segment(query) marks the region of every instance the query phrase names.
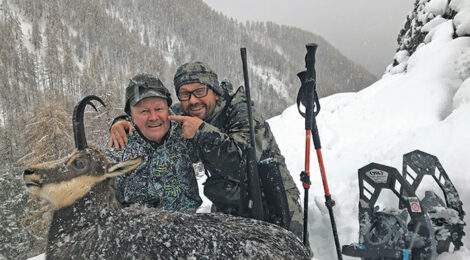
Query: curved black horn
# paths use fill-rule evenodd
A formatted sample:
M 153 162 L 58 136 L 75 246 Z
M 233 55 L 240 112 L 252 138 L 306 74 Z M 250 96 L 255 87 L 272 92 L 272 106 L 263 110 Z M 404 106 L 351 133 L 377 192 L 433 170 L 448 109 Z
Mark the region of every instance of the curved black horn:
M 104 106 L 105 106 L 104 102 L 98 97 L 93 95 L 89 95 L 84 98 L 79 102 L 77 104 L 74 109 L 73 116 L 73 129 L 74 133 L 75 145 L 78 150 L 82 150 L 88 147 L 87 144 L 84 127 L 84 113 L 86 105 L 91 105 L 97 112 L 97 110 L 93 103 L 90 102 L 91 100 L 95 100 L 99 102 Z

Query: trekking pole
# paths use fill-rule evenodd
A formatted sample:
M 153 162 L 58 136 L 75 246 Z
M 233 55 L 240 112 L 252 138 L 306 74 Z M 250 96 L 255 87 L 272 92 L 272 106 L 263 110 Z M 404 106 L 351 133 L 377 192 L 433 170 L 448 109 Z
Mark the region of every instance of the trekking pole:
M 320 105 L 316 89 L 315 56 L 317 45 L 313 43 L 306 45 L 307 51 L 305 58 L 306 66 L 307 70 L 297 74 L 301 82 L 301 86 L 297 98 L 297 104 L 299 112 L 305 119 L 306 140 L 305 159 L 305 170 L 300 174 L 305 193 L 304 198 L 304 225 L 303 242 L 307 247 L 308 239 L 308 231 L 307 227 L 308 221 L 308 193 L 310 186 L 310 138 L 312 137 L 317 156 L 323 184 L 326 202 L 324 203 L 328 209 L 337 253 L 338 259 L 342 259 L 341 249 L 338 237 L 333 210 L 335 203 L 331 198 L 331 196 L 328 185 L 321 150 L 321 145 L 316 122 L 316 117 L 320 110 Z M 300 102 L 305 108 L 305 113 L 300 110 Z M 317 108 L 315 112 L 315 107 Z
M 246 53 L 246 48 L 241 48 L 241 57 L 242 59 L 246 98 L 248 118 L 250 131 L 250 142 L 248 150 L 247 164 L 248 182 L 248 209 L 249 207 L 251 217 L 260 220 L 265 220 L 264 215 L 259 177 L 256 158 L 256 147 L 252 114 L 251 104 L 251 100 L 249 82 L 248 75 Z

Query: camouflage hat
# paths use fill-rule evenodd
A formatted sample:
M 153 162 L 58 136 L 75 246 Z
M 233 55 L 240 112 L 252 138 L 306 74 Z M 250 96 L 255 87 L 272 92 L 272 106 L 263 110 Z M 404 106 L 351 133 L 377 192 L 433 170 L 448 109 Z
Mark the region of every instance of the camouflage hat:
M 174 77 L 174 85 L 177 94 L 179 89 L 182 85 L 193 83 L 200 83 L 209 86 L 216 94 L 221 95 L 222 92 L 220 88 L 217 75 L 207 64 L 198 61 L 194 62 L 191 62 L 181 65 L 177 70 Z
M 163 84 L 159 79 L 149 74 L 139 74 L 131 79 L 126 90 L 126 97 L 125 112 L 130 116 L 130 107 L 138 104 L 142 100 L 149 97 L 157 97 L 162 98 L 166 100 L 169 107 L 172 103 L 171 95 L 169 91 Z

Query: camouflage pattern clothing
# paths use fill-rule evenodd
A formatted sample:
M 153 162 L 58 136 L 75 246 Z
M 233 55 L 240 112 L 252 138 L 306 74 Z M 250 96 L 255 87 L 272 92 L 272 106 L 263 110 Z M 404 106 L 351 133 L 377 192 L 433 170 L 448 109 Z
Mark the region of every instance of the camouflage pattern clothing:
M 205 194 L 214 204 L 218 210 L 230 213 L 236 212 L 240 197 L 240 192 L 236 187 L 240 180 L 240 171 L 246 171 L 244 161 L 246 157 L 247 147 L 250 142 L 250 133 L 244 87 L 240 87 L 233 92 L 231 84 L 227 82 L 221 82 L 219 90 L 223 92 L 217 101 L 215 109 L 211 116 L 200 126 L 193 139 L 194 144 L 198 148 L 199 158 L 211 175 L 205 183 Z M 287 197 L 289 210 L 292 217 L 289 229 L 302 239 L 303 227 L 303 214 L 299 202 L 299 192 L 286 166 L 284 158 L 281 154 L 268 124 L 254 108 L 252 109 L 256 143 L 256 153 L 259 172 L 261 168 L 271 172 L 265 173 L 272 176 L 276 172 L 280 172 Z M 208 193 L 207 185 L 218 185 L 226 197 L 218 201 L 222 196 Z M 183 113 L 180 104 L 175 104 L 172 109 L 177 113 Z
M 127 205 L 138 203 L 151 207 L 162 208 L 168 210 L 179 210 L 194 211 L 201 205 L 202 201 L 199 195 L 197 182 L 192 164 L 197 160 L 191 141 L 183 139 L 181 124 L 171 120 L 171 127 L 163 139 L 163 143 L 159 144 L 148 140 L 144 137 L 132 122 L 133 135 L 128 135 L 128 140 L 125 149 L 113 148 L 107 148 L 105 152 L 108 158 L 114 161 L 123 161 L 141 156 L 143 157 L 143 162 L 139 167 L 130 173 L 116 177 L 117 198 L 122 204 Z

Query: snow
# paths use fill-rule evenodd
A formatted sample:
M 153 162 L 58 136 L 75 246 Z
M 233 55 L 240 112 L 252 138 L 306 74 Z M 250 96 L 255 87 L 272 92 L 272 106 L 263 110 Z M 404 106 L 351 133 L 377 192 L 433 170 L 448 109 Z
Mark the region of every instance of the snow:
M 462 105 L 470 103 L 470 78 L 464 81 L 459 89 L 454 96 L 453 100 L 454 108 L 458 108 L 461 104 Z
M 317 117 L 319 132 L 322 143 L 322 151 L 330 190 L 336 202 L 334 209 L 340 241 L 342 245 L 358 242 L 358 189 L 357 170 L 372 162 L 383 164 L 396 168 L 401 172 L 403 154 L 418 149 L 437 156 L 459 192 L 465 211 L 470 200 L 470 192 L 466 185 L 470 180 L 470 148 L 470 80 L 461 76 L 469 77 L 468 72 L 462 74 L 462 53 L 468 53 L 470 39 L 466 37 L 452 39 L 452 22 L 437 23 L 430 31 L 430 41 L 408 58 L 406 53 L 397 54 L 401 61 L 408 64 L 407 72 L 390 73 L 374 84 L 359 92 L 333 95 L 320 100 L 322 109 Z M 317 259 L 336 259 L 335 251 L 327 209 L 324 205 L 324 193 L 315 154 L 310 157 L 312 185 L 309 194 L 309 221 L 310 243 Z M 305 139 L 304 120 L 299 114 L 296 106 L 291 106 L 280 115 L 269 120 L 271 127 L 293 177 L 299 189 L 303 190 L 298 176 L 304 168 L 304 153 Z M 458 252 L 440 255 L 438 259 L 469 259 L 470 240 L 468 236 L 463 239 L 464 247 Z M 386 199 L 382 203 L 390 207 L 395 206 Z M 436 194 L 442 194 L 435 184 Z M 470 235 L 467 224 L 465 232 Z M 464 220 L 469 223 L 468 216 Z
M 429 25 L 429 41 L 410 56 L 407 52 L 399 52 L 395 57 L 402 64 L 407 64 L 407 69 L 384 75 L 382 79 L 360 92 L 336 94 L 320 100 L 321 110 L 317 118 L 322 147 L 322 151 L 330 190 L 336 203 L 334 210 L 340 241 L 342 245 L 358 242 L 359 225 L 358 220 L 358 189 L 357 170 L 372 162 L 383 164 L 396 168 L 401 172 L 403 154 L 418 149 L 437 156 L 459 192 L 465 211 L 470 200 L 470 190 L 465 186 L 470 180 L 470 148 L 470 79 L 461 78 L 470 76 L 468 58 L 470 39 L 464 37 L 452 39 L 452 22 L 439 19 Z M 304 169 L 304 154 L 305 138 L 304 121 L 294 104 L 280 115 L 268 120 L 289 169 L 303 197 L 303 190 L 299 177 L 300 172 Z M 310 157 L 312 186 L 309 192 L 309 239 L 316 258 L 321 259 L 336 259 L 335 251 L 328 212 L 324 204 L 324 193 L 315 153 Z M 437 259 L 470 259 L 470 237 L 464 237 L 464 247 L 459 251 L 440 255 Z M 397 199 L 392 197 L 378 198 L 383 200 L 379 204 L 389 207 L 396 205 Z M 437 194 L 442 194 L 437 185 L 433 186 L 423 182 L 424 187 L 432 187 Z M 470 235 L 467 224 L 465 232 Z M 358 259 L 345 256 L 344 259 Z M 205 210 L 210 203 L 205 202 Z M 466 65 L 467 71 L 461 72 Z M 470 224 L 468 217 L 464 220 Z M 466 53 L 467 58 L 461 56 Z
M 275 91 L 280 95 L 286 98 L 289 96 L 286 89 L 284 87 L 284 83 L 277 79 L 280 77 L 279 72 L 276 71 L 272 69 L 265 68 L 261 66 L 258 66 L 254 65 L 253 67 L 252 65 L 253 72 L 259 76 L 263 81 L 264 82 L 266 82 L 267 86 L 272 86 Z
M 447 8 L 447 4 L 448 4 L 447 0 L 432 0 L 426 5 L 425 10 L 425 11 L 433 14 L 437 16 L 438 15 L 443 15 L 445 12 Z
M 358 189 L 357 170 L 372 162 L 383 164 L 396 168 L 401 172 L 403 154 L 418 149 L 430 154 L 437 156 L 459 193 L 465 211 L 469 213 L 470 191 L 466 186 L 470 181 L 470 104 L 470 41 L 468 37 L 453 38 L 453 24 L 439 16 L 447 1 L 432 0 L 428 7 L 437 15 L 425 28 L 429 33 L 424 44 L 411 55 L 404 52 L 398 53 L 395 57 L 400 63 L 400 68 L 392 70 L 371 86 L 357 93 L 345 93 L 333 95 L 320 100 L 322 109 L 317 117 L 318 128 L 322 145 L 322 151 L 329 187 L 336 204 L 334 211 L 340 241 L 342 245 L 358 242 L 359 225 L 358 220 Z M 299 114 L 296 106 L 291 106 L 280 115 L 268 120 L 273 132 L 303 199 L 303 190 L 299 177 L 300 172 L 304 169 L 304 153 L 305 139 L 304 120 Z M 310 157 L 312 186 L 309 191 L 309 239 L 316 258 L 321 259 L 336 259 L 336 256 L 328 212 L 324 204 L 324 192 L 315 154 Z M 470 33 L 470 3 L 466 0 L 452 0 L 448 6 L 458 11 L 455 21 L 458 35 Z M 441 254 L 438 260 L 455 259 L 470 259 L 470 238 L 467 234 L 463 239 L 464 246 L 459 251 Z M 379 197 L 381 205 L 392 208 L 397 203 L 390 197 Z M 199 212 L 209 212 L 211 203 L 204 197 L 204 202 Z M 470 235 L 470 220 L 467 213 L 465 232 Z M 438 194 L 442 194 L 437 185 L 428 185 Z M 44 255 L 40 255 L 32 259 L 44 259 Z M 200 177 L 199 184 L 203 182 L 204 177 Z M 345 256 L 344 259 L 358 259 Z
M 446 22 L 447 20 L 448 19 L 444 19 L 442 16 L 438 16 L 434 18 L 429 22 L 427 23 L 422 27 L 422 31 L 425 32 L 429 32 L 434 28 L 442 23 Z M 430 41 L 428 40 L 429 41 L 424 41 L 427 43 Z
M 45 257 L 45 253 L 38 255 L 34 257 L 27 259 L 30 260 L 42 260 L 46 259 Z
M 456 31 L 457 35 L 461 36 L 464 35 L 469 35 L 470 33 L 470 2 L 467 0 L 452 0 L 449 5 L 449 7 L 458 12 L 454 19 L 454 22 L 456 26 Z

